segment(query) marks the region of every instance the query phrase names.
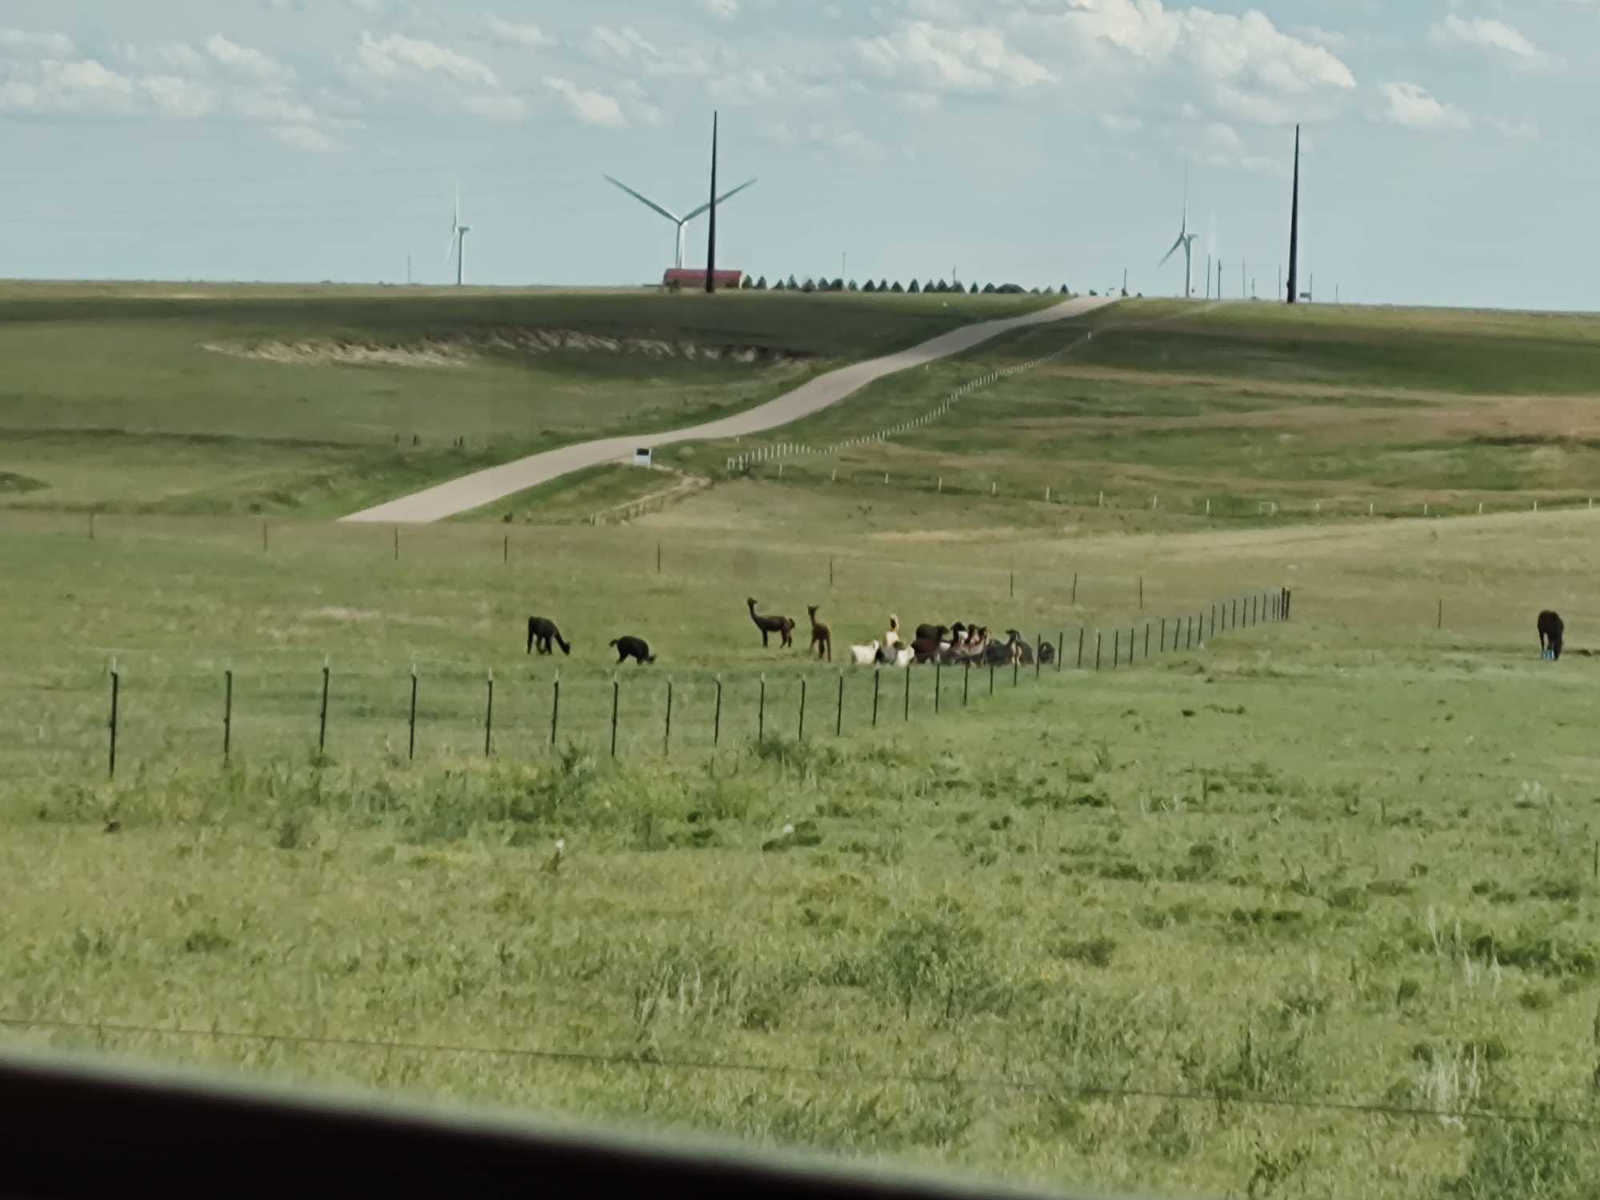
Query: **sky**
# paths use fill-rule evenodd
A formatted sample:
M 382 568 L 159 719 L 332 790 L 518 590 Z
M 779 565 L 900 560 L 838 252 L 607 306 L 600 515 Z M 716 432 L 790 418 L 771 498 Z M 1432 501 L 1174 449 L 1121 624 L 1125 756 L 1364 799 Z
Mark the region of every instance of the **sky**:
M 1196 294 L 1203 294 L 1207 256 L 1223 262 L 1223 296 L 1274 295 L 1287 251 L 1294 125 L 1303 124 L 1302 281 L 1320 300 L 1600 310 L 1600 240 L 1588 232 L 1600 177 L 1593 130 L 1600 128 L 1600 0 L 1379 0 L 1170 3 L 1159 0 L 492 0 L 75 0 L 2 0 L 0 25 L 0 276 L 22 278 L 397 282 L 446 282 L 458 185 L 468 283 L 613 285 L 656 281 L 673 260 L 673 226 L 603 180 L 610 173 L 676 212 L 705 202 L 712 112 L 720 112 L 723 187 L 758 180 L 719 212 L 718 265 L 769 277 L 928 278 L 1103 290 L 1122 281 L 1145 295 L 1182 294 L 1183 254 L 1159 266 L 1183 223 L 1186 178 Z M 704 264 L 705 218 L 690 225 L 688 262 Z

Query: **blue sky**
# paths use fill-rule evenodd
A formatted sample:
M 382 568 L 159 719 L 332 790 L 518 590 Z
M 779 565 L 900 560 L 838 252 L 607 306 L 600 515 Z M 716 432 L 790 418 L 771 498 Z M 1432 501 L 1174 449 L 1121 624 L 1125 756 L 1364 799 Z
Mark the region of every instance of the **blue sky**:
M 0 276 L 21 277 L 394 281 L 444 281 L 455 180 L 461 184 L 469 282 L 609 284 L 653 280 L 672 259 L 672 227 L 602 181 L 610 172 L 674 209 L 703 201 L 711 109 L 722 111 L 724 181 L 760 180 L 722 212 L 719 263 L 770 276 L 832 274 L 881 278 L 940 277 L 1103 288 L 1122 277 L 1149 295 L 1182 289 L 1181 257 L 1156 267 L 1178 232 L 1187 168 L 1198 287 L 1208 251 L 1224 259 L 1226 295 L 1237 295 L 1244 261 L 1263 296 L 1273 293 L 1285 251 L 1293 123 L 1305 125 L 1303 267 L 1322 299 L 1549 308 L 1600 309 L 1600 244 L 1587 235 L 1600 169 L 1592 131 L 1599 126 L 1600 0 L 1422 0 L 1181 4 L 1142 0 L 582 0 L 504 0 L 482 7 L 422 0 L 8 0 L 0 8 Z M 690 228 L 690 262 L 704 261 L 704 219 Z

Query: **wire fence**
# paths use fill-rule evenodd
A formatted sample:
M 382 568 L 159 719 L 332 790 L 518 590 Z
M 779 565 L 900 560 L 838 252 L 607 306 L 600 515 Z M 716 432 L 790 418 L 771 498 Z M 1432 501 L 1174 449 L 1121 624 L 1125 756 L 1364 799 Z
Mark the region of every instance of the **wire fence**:
M 1600 1119 L 1552 1111 L 1532 1112 L 1473 1107 L 1449 1109 L 1346 1097 L 1252 1092 L 1242 1089 L 1169 1088 L 1152 1085 L 1102 1085 L 1077 1082 L 1062 1074 L 1046 1079 L 1021 1075 L 962 1075 L 954 1073 L 887 1072 L 741 1060 L 664 1056 L 653 1048 L 631 1051 L 383 1040 L 255 1030 L 158 1026 L 112 1020 L 79 1020 L 0 1014 L 0 1027 L 74 1035 L 103 1048 L 110 1037 L 277 1044 L 309 1049 L 338 1049 L 387 1054 L 398 1053 L 426 1056 L 467 1056 L 540 1061 L 555 1064 L 813 1079 L 836 1084 L 872 1086 L 896 1085 L 1117 1101 L 1150 1100 L 1184 1104 L 1320 1111 L 1402 1119 L 1430 1119 L 1452 1124 L 1479 1122 L 1600 1130 Z
M 838 738 L 965 710 L 1052 673 L 1116 671 L 1168 654 L 1198 648 L 1219 635 L 1290 618 L 1292 592 L 1279 588 L 1246 592 L 1173 617 L 1145 617 L 1113 628 L 1065 627 L 991 645 L 977 660 L 922 643 L 925 652 L 901 667 L 877 663 L 724 675 L 710 670 L 665 675 L 638 664 L 607 673 L 529 669 L 499 674 L 450 662 L 398 671 L 341 669 L 330 659 L 309 668 L 130 673 L 112 659 L 101 691 L 87 680 L 50 679 L 18 691 L 20 706 L 0 722 L 0 756 L 47 756 L 57 773 L 101 771 L 114 780 L 120 769 L 165 760 L 232 762 L 239 755 L 299 751 L 323 760 L 372 753 L 398 764 L 440 755 L 531 759 L 570 744 L 613 759 L 713 755 L 722 747 L 774 739 Z

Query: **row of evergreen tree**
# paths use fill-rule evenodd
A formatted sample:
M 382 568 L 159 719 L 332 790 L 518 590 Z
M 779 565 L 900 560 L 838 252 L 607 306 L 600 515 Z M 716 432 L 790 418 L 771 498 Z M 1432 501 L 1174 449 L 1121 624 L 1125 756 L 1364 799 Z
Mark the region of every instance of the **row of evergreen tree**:
M 741 288 L 748 290 L 787 290 L 807 293 L 822 292 L 846 292 L 909 294 L 1057 294 L 1054 289 L 1036 287 L 1029 289 L 1013 283 L 998 284 L 988 283 L 981 287 L 975 282 L 967 286 L 942 280 L 928 280 L 924 284 L 914 279 L 907 286 L 898 281 L 891 283 L 886 279 L 875 282 L 869 279 L 863 284 L 853 279 L 847 282 L 840 278 L 807 278 L 802 282 L 792 275 L 786 279 L 780 278 L 770 285 L 764 275 L 753 281 L 747 274 L 741 282 Z M 1065 296 L 1073 294 L 1064 283 L 1058 293 Z

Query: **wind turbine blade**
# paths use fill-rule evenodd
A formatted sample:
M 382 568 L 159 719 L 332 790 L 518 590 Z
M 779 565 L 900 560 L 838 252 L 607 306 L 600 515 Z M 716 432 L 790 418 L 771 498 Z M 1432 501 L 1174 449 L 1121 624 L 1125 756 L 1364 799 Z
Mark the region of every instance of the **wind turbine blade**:
M 720 205 L 740 192 L 753 185 L 757 180 L 751 179 L 718 197 L 716 202 Z M 710 202 L 701 205 L 684 216 L 683 220 L 687 222 L 704 213 L 710 208 Z
M 1159 262 L 1158 266 L 1163 265 L 1181 248 L 1185 245 L 1185 236 L 1180 234 L 1178 238 L 1168 252 Z
M 606 180 L 667 219 L 676 223 L 680 221 L 679 217 L 662 206 L 616 179 L 608 175 L 604 175 Z

